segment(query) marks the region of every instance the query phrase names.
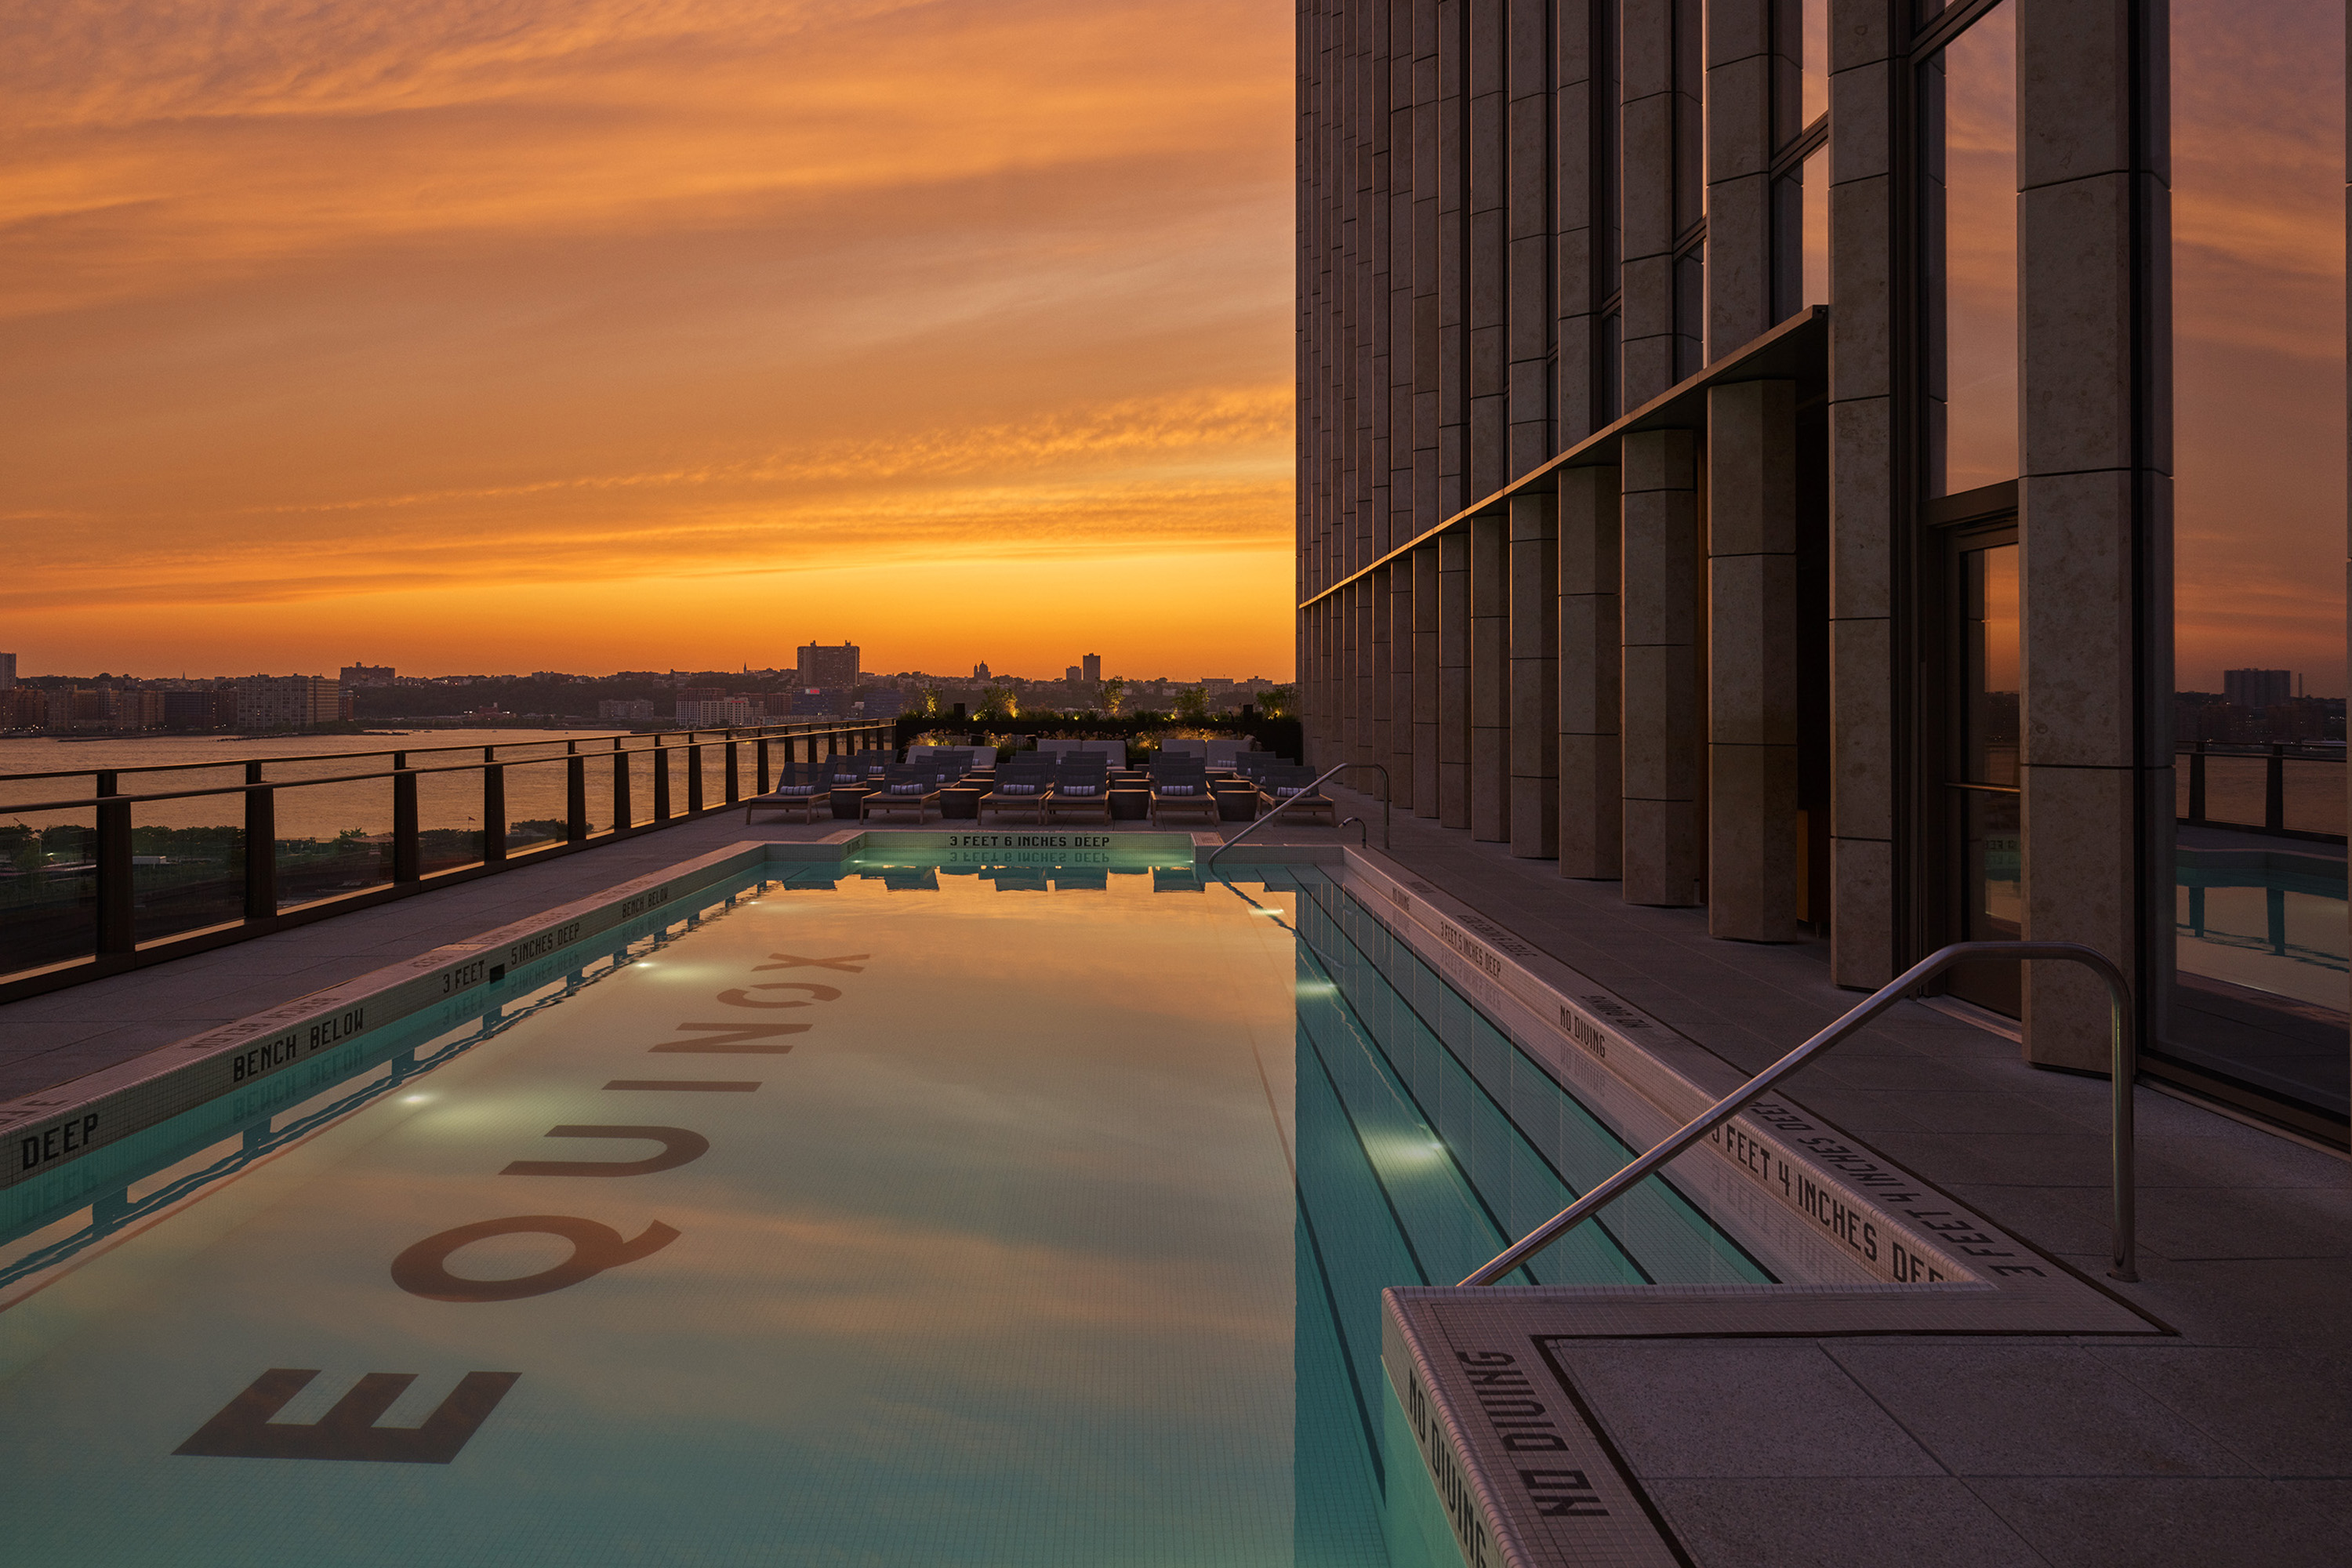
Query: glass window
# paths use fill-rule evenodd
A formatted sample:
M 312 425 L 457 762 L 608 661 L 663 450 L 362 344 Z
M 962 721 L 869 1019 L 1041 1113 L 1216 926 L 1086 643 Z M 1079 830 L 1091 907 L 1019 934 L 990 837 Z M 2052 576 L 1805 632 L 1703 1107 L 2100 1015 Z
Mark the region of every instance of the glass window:
M 1801 0 L 1801 126 L 1808 125 L 1828 110 L 1827 22 L 1828 0 Z
M 2160 1022 L 2161 1055 L 2232 1088 L 2275 1099 L 2342 1132 L 2347 1093 L 2347 961 L 2344 835 L 2345 552 L 2345 17 L 2339 0 L 2173 0 L 2171 14 L 2175 415 L 2175 732 L 2179 796 L 2174 918 L 2176 983 Z
M 1925 195 L 1927 468 L 1931 496 L 1956 493 L 2015 478 L 2018 471 L 2018 289 L 2014 4 L 2005 0 L 1942 49 L 1922 71 L 1920 92 Z
M 1802 214 L 1802 304 L 1825 303 L 1829 300 L 1829 156 L 1826 147 L 1804 160 L 1801 172 Z
M 2019 768 L 2021 637 L 2019 612 L 2019 547 L 2012 541 L 1959 552 L 1959 666 L 1958 745 L 1950 793 L 1960 841 L 1958 939 L 1973 941 L 2015 940 L 2021 932 L 2021 874 Z M 2015 963 L 1969 964 L 1953 973 L 1950 994 L 2011 1016 L 2020 1013 L 2019 972 Z

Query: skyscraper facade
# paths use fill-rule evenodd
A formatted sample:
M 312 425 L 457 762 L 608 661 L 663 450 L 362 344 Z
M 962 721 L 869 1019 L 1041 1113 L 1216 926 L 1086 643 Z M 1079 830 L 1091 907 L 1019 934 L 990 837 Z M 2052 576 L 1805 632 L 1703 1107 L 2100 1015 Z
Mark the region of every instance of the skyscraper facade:
M 813 644 L 800 647 L 797 657 L 798 684 L 803 688 L 823 688 L 847 687 L 856 683 L 860 671 L 858 646 L 845 642 L 837 646 Z
M 1298 8 L 1297 625 L 1300 705 L 1311 760 L 1382 763 L 1400 806 L 1575 878 L 1616 881 L 1628 904 L 1702 908 L 1712 936 L 1751 942 L 1824 939 L 1838 984 L 1872 988 L 1948 941 L 2025 936 L 2089 942 L 2131 973 L 2149 1070 L 2325 1139 L 2346 1141 L 2345 906 L 2316 910 L 2331 958 L 2255 965 L 2199 869 L 2214 847 L 2182 829 L 2171 722 L 2177 642 L 2210 691 L 2225 627 L 2263 626 L 2342 668 L 2342 13 L 2295 0 L 2257 16 L 2108 0 L 1303 0 Z M 2106 1003 L 2089 973 L 2003 964 L 1957 973 L 1955 998 L 2017 1019 L 2033 1062 L 2104 1071 Z M 2258 147 L 2238 120 L 2290 59 L 2297 130 Z M 2234 237 L 2258 211 L 2297 239 L 2268 252 Z M 2200 195 L 2175 226 L 2175 174 Z M 2175 435 L 2185 456 L 2176 548 Z

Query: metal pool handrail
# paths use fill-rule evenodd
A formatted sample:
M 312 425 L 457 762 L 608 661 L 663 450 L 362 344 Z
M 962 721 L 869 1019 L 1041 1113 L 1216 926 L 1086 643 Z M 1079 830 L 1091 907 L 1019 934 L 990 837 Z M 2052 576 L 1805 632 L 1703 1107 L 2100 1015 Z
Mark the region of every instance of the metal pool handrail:
M 2112 1100 L 2111 1158 L 2114 1195 L 2112 1279 L 2136 1282 L 2136 1202 L 2132 1087 L 2137 1069 L 2136 1043 L 2126 1021 L 2130 1007 L 2128 985 L 2118 968 L 2102 953 L 2082 943 L 2047 941 L 1959 942 L 1947 945 L 1916 963 L 1830 1025 L 1463 1279 L 1460 1286 L 1486 1286 L 1516 1268 L 1695 1143 L 1814 1058 L 1846 1038 L 1931 979 L 1961 962 L 1995 959 L 2053 960 L 2081 963 L 2099 973 L 2110 993 Z
M 1268 824 L 1284 810 L 1307 799 L 1326 782 L 1339 773 L 1350 768 L 1370 767 L 1382 774 L 1383 849 L 1389 848 L 1390 806 L 1390 781 L 1384 765 L 1372 763 L 1348 763 L 1337 765 L 1320 775 L 1297 795 L 1284 799 L 1263 816 L 1221 845 L 1200 867 L 1204 876 L 1223 853 Z

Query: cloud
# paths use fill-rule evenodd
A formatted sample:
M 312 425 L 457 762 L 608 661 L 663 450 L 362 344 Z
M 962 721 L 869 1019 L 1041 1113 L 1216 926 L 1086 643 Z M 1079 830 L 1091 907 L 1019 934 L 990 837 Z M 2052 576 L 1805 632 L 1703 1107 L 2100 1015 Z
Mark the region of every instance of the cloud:
M 610 665 L 667 664 L 706 630 L 693 584 L 766 574 L 870 572 L 868 646 L 889 645 L 888 581 L 915 563 L 1022 558 L 1113 579 L 1140 554 L 1186 549 L 1255 558 L 1288 535 L 1289 20 L 1246 3 L 658 0 L 78 4 L 27 18 L 0 74 L 0 448 L 21 564 L 0 598 L 47 647 L 26 668 L 121 662 L 119 607 L 142 605 L 144 647 L 182 627 L 177 668 L 221 645 L 212 606 L 401 603 L 404 639 L 488 573 L 520 590 L 593 595 L 613 582 L 663 582 L 601 656 Z M 328 654 L 284 616 L 277 662 L 316 667 Z M 1286 667 L 1288 627 L 1274 623 L 1260 640 Z

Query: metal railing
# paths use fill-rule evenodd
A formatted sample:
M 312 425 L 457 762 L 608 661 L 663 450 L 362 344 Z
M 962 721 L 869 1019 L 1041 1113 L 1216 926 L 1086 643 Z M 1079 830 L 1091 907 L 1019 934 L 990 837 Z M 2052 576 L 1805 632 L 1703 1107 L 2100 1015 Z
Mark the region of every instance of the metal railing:
M 40 814 L 89 813 L 89 823 L 26 828 L 36 861 L 0 884 L 0 1000 L 58 987 L 412 892 L 615 840 L 726 809 L 768 789 L 778 767 L 893 742 L 894 723 L 883 721 L 841 724 L 734 726 L 607 736 L 346 752 L 305 752 L 229 760 L 0 774 L 0 788 L 45 780 L 89 779 L 89 793 L 0 802 L 0 828 Z M 136 836 L 134 808 L 208 798 L 230 802 L 230 822 L 161 833 L 218 833 L 233 843 L 217 876 L 168 898 L 159 868 L 142 889 Z M 284 792 L 388 783 L 389 826 L 340 858 L 321 854 L 341 841 L 278 838 L 278 799 Z M 562 805 L 543 787 L 546 813 L 530 820 L 541 834 L 518 844 L 509 811 L 509 772 L 536 768 L 562 770 Z M 422 787 L 428 778 L 478 773 L 478 798 L 467 791 L 462 805 L 479 816 L 458 828 L 425 823 Z M 136 775 L 171 775 L 242 768 L 242 783 L 141 790 Z M 307 857 L 362 879 L 332 886 L 290 886 L 280 866 L 304 870 Z M 591 818 L 591 768 L 611 770 L 603 826 Z M 75 859 L 51 864 L 48 833 L 72 828 Z M 641 764 L 650 770 L 650 818 L 640 813 L 634 789 Z M 326 767 L 316 777 L 269 777 L 269 769 L 289 763 Z M 715 752 L 719 776 L 709 780 L 705 752 Z M 312 869 L 294 880 L 320 883 L 328 873 Z M 682 803 L 672 774 L 683 763 Z
M 2114 1194 L 2112 1279 L 2136 1282 L 2136 1202 L 2132 1085 L 2137 1069 L 2127 983 L 2115 963 L 2091 947 L 2068 942 L 2021 941 L 1958 942 L 1948 945 L 1914 965 L 1837 1020 L 1643 1154 L 1461 1281 L 1463 1287 L 1488 1285 L 1558 1239 L 1724 1123 L 1790 1075 L 1948 969 L 1963 962 L 2006 959 L 2072 962 L 2092 968 L 2105 982 L 2110 994 L 2112 1100 L 2111 1156 Z
M 1224 852 L 1269 824 L 1284 810 L 1314 798 L 1314 793 L 1335 775 L 1350 768 L 1370 768 L 1381 773 L 1382 780 L 1383 833 L 1383 851 L 1390 847 L 1390 783 L 1386 768 L 1382 764 L 1369 763 L 1346 763 L 1328 770 L 1298 794 L 1283 799 L 1272 810 L 1219 846 L 1201 866 L 1200 870 L 1204 877 Z
M 2177 820 L 2184 826 L 2225 827 L 2245 832 L 2340 843 L 2345 841 L 2345 782 L 2340 771 L 2347 759 L 2341 747 L 2306 748 L 2291 742 L 2229 746 L 2200 741 L 2177 755 L 2185 761 L 2185 796 Z M 2224 774 L 2222 791 L 2212 790 L 2210 762 L 2262 764 L 2262 821 L 2251 821 L 2251 808 L 2238 816 L 2211 815 L 2210 805 L 2214 794 L 2237 797 L 2242 806 L 2251 807 L 2248 770 L 2234 769 L 2236 779 Z M 2288 789 L 2289 763 L 2329 770 L 2318 791 Z

